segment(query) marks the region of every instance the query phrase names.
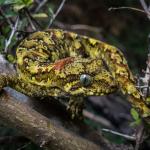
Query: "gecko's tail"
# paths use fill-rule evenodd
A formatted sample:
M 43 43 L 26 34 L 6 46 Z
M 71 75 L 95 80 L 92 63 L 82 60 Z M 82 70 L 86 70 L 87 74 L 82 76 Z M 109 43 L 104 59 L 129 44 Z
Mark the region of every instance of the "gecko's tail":
M 128 95 L 128 99 L 129 101 L 136 110 L 138 110 L 138 111 L 142 117 L 150 117 L 150 110 L 146 104 L 145 103 L 144 97 L 143 97 L 141 92 L 137 89 L 135 85 L 135 81 L 133 76 L 129 68 L 126 60 L 124 56 L 121 51 L 116 48 L 116 47 L 106 44 L 101 43 L 100 50 L 101 48 L 102 58 L 106 63 L 109 69 L 112 74 L 112 75 L 120 87 L 123 94 L 127 94 Z

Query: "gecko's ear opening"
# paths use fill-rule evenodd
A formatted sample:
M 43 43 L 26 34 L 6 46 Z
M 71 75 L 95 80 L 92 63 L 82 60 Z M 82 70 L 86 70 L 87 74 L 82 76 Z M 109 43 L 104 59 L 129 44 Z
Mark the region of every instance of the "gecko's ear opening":
M 80 82 L 84 87 L 85 85 L 85 87 L 90 85 L 91 83 L 91 76 L 87 74 L 82 74 L 80 77 Z

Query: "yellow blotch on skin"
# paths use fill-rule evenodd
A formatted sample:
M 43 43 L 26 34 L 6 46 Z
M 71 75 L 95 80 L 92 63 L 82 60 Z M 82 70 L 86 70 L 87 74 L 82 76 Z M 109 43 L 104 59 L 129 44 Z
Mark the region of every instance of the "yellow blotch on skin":
M 37 44 L 37 40 L 32 40 L 28 41 L 26 40 L 25 39 L 24 44 L 26 47 L 26 48 L 30 48 L 34 46 L 37 46 L 38 42 Z
M 95 70 L 102 67 L 102 61 L 100 60 L 95 59 L 94 61 L 90 61 L 92 62 L 86 65 L 86 70 L 90 72 L 95 72 Z
M 59 39 L 63 39 L 64 35 L 61 30 L 55 30 L 54 32 L 55 36 Z
M 35 39 L 42 38 L 46 35 L 44 34 L 46 33 L 40 31 L 33 33 L 30 37 L 30 39 L 34 39 L 35 37 Z
M 76 89 L 75 91 L 71 91 L 72 96 L 73 95 L 77 95 L 81 94 L 86 95 L 85 90 L 82 86 L 81 88 Z M 89 91 L 88 94 L 88 95 L 92 95 L 94 93 Z
M 44 36 L 43 39 L 44 42 L 49 45 L 51 44 L 55 44 L 54 41 L 49 38 L 50 37 Z
M 78 41 L 74 41 L 74 47 L 77 49 L 79 49 L 81 46 L 80 42 Z
M 43 49 L 45 47 L 41 44 L 39 44 L 38 47 L 38 49 Z M 40 53 L 40 50 L 39 51 Z
M 92 38 L 89 38 L 89 40 L 90 44 L 94 45 L 99 41 Z
M 77 35 L 77 34 L 70 32 L 69 35 L 74 39 L 76 39 Z
M 120 74 L 121 75 L 128 76 L 128 71 L 127 73 L 125 68 L 121 66 L 117 66 L 115 74 Z
M 103 43 L 104 51 L 104 52 L 109 51 L 110 51 L 111 54 L 116 54 L 117 50 L 115 47 L 108 44 Z
M 58 71 L 60 70 L 55 70 L 55 74 L 61 78 L 66 78 L 66 74 L 63 72 Z
M 65 91 L 67 92 L 71 91 L 70 90 L 73 86 L 74 85 L 78 82 L 76 81 L 72 81 L 74 82 L 66 83 L 66 85 L 64 87 Z
M 116 63 L 122 63 L 122 59 L 119 54 L 115 53 L 112 53 L 111 55 L 111 59 L 115 59 L 116 61 Z
M 28 67 L 28 71 L 29 70 L 31 74 L 38 73 L 38 68 L 40 67 L 36 66 L 33 65 L 33 66 Z
M 100 52 L 98 48 L 96 47 L 90 47 L 89 46 L 88 51 L 90 54 L 91 58 L 98 58 L 100 56 L 99 53 Z
M 60 59 L 59 58 L 58 53 L 54 52 L 51 52 L 52 58 L 51 56 L 52 60 L 53 61 Z
M 23 65 L 24 59 L 23 61 L 22 57 L 21 57 L 17 59 L 17 63 L 20 65 Z
M 17 52 L 17 64 L 22 65 L 23 65 L 24 61 L 23 57 L 24 59 L 24 56 L 28 55 L 27 54 L 26 49 L 25 48 L 21 48 L 21 50 L 19 49 L 16 50 L 20 52 Z
M 138 100 L 140 98 L 140 94 L 136 92 L 138 91 L 137 90 L 133 84 L 129 84 L 125 86 L 127 87 L 126 88 L 128 92 L 128 94 L 133 94 Z

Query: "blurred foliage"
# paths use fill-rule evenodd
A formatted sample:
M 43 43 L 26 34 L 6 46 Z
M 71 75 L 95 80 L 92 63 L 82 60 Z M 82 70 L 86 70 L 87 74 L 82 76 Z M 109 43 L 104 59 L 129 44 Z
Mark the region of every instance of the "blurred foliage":
M 13 6 L 19 5 L 17 6 L 21 5 L 20 6 L 24 5 L 24 7 L 27 7 L 33 3 L 33 0 L 1 0 L 0 3 L 0 5 L 8 5 L 13 4 Z M 23 8 L 23 7 L 22 6 L 22 8 Z
M 14 10 L 17 11 L 21 10 L 22 9 L 25 7 L 29 7 L 33 2 L 33 0 L 14 0 L 11 2 L 15 3 L 13 5 Z
M 131 110 L 131 114 L 134 120 L 135 121 L 129 124 L 132 126 L 137 126 L 141 124 L 142 122 L 142 121 L 137 111 L 133 108 Z

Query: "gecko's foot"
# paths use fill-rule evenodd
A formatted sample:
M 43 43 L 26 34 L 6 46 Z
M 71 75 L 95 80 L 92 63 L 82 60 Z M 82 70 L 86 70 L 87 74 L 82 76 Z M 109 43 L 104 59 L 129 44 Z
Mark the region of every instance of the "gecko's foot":
M 82 98 L 74 97 L 76 98 L 71 98 L 69 101 L 67 108 L 67 110 L 71 113 L 71 117 L 72 119 L 76 119 L 83 120 L 83 114 L 82 114 L 84 106 L 84 102 L 83 98 Z

